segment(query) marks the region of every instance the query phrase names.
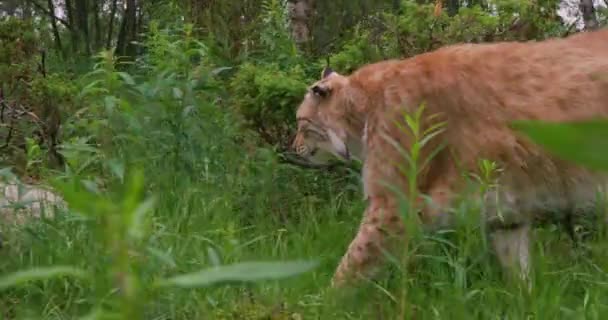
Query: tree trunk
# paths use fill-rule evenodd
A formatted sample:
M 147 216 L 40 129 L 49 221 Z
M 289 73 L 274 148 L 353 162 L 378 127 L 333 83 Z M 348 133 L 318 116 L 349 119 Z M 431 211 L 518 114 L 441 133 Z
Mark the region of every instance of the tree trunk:
M 136 4 L 135 0 L 126 0 L 126 7 L 120 29 L 117 42 L 116 51 L 116 56 L 121 57 L 133 58 L 136 53 L 135 46 L 133 42 L 136 38 L 136 31 L 137 15 Z
M 190 22 L 199 27 L 203 25 L 204 15 L 207 10 L 211 7 L 213 1 L 207 0 L 190 0 L 187 4 L 188 12 L 187 17 Z
M 110 13 L 108 31 L 106 43 L 106 49 L 110 50 L 112 41 L 113 35 L 113 31 L 114 21 L 116 13 L 117 7 L 117 0 L 112 0 L 112 4 Z
M 78 47 L 79 37 L 78 28 L 74 22 L 74 11 L 72 3 L 72 0 L 65 0 L 65 9 L 68 21 L 68 23 L 70 26 L 70 30 L 72 49 L 74 54 L 78 54 Z
M 311 40 L 310 22 L 312 17 L 314 6 L 314 0 L 288 0 L 287 5 L 288 15 L 291 32 L 292 37 L 299 49 L 303 52 Z
M 24 2 L 21 7 L 22 11 L 21 13 L 22 19 L 27 20 L 32 18 L 32 10 L 31 3 L 29 2 Z
M 57 27 L 57 23 L 55 13 L 55 8 L 53 2 L 53 0 L 47 0 L 48 4 L 49 16 L 51 21 L 51 25 L 55 43 L 57 49 L 61 55 L 61 56 L 65 61 L 65 53 L 63 49 L 59 32 Z
M 77 20 L 77 24 L 79 31 L 82 36 L 82 40 L 84 45 L 84 52 L 89 56 L 91 52 L 90 48 L 90 38 L 88 18 L 89 11 L 88 8 L 87 0 L 75 0 L 75 12 Z
M 400 13 L 401 9 L 401 1 L 399 0 L 393 0 L 392 3 L 392 9 L 395 14 L 396 14 Z
M 137 18 L 137 21 L 135 25 L 135 29 L 134 33 L 133 40 L 136 40 L 137 35 L 142 31 L 141 29 L 144 24 L 144 9 L 142 3 L 142 1 L 138 1 L 137 4 L 137 10 L 136 14 Z M 139 46 L 134 46 L 133 50 L 133 55 L 137 55 L 141 54 L 141 49 L 143 49 Z
M 448 15 L 451 16 L 455 16 L 458 12 L 460 8 L 460 1 L 458 0 L 447 0 L 447 7 Z
M 92 7 L 94 16 L 93 15 L 94 21 L 94 31 L 93 48 L 95 51 L 99 49 L 102 45 L 102 38 L 101 34 L 102 34 L 100 18 L 101 10 L 99 1 L 93 1 L 93 3 Z
M 593 0 L 581 0 L 579 7 L 581 11 L 583 17 L 584 25 L 584 30 L 594 30 L 598 28 L 599 24 L 595 13 L 595 9 L 593 4 Z

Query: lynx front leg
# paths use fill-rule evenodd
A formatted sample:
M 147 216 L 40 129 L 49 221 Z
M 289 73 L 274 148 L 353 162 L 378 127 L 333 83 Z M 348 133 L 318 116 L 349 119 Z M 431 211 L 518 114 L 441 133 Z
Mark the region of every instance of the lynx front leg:
M 388 199 L 384 197 L 370 197 L 369 203 L 355 239 L 351 242 L 336 271 L 332 280 L 332 287 L 339 287 L 345 284 L 354 277 L 373 277 L 377 270 L 383 265 L 385 252 L 391 253 L 395 253 L 394 245 L 400 242 L 404 234 L 404 225 L 396 206 L 392 199 Z
M 490 236 L 494 250 L 502 267 L 512 274 L 514 273 L 520 276 L 521 279 L 527 282 L 531 279 L 529 278 L 530 266 L 530 236 L 531 228 L 529 222 L 509 228 L 503 228 L 492 231 Z
M 494 252 L 503 268 L 509 275 L 518 277 L 526 282 L 530 285 L 530 239 L 533 215 L 528 212 L 530 208 L 522 209 L 522 203 L 532 203 L 536 196 L 533 192 L 520 192 L 516 193 L 506 187 L 502 186 L 485 193 L 484 197 L 485 221 L 489 238 L 491 242 Z

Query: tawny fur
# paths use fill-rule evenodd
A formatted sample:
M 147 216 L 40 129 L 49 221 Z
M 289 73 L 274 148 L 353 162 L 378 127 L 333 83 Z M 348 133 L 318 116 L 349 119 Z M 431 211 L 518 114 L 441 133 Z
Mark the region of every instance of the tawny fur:
M 389 183 L 407 192 L 407 179 L 393 163 L 405 163 L 405 159 L 383 136 L 388 135 L 408 151 L 412 142 L 410 136 L 394 125 L 404 112 L 411 112 L 425 102 L 425 115 L 440 114 L 440 120 L 446 121 L 445 131 L 434 139 L 423 153 L 424 157 L 441 142 L 448 146 L 438 153 L 418 178 L 418 191 L 430 195 L 438 206 L 423 208 L 421 221 L 432 224 L 436 217 L 446 212 L 455 194 L 465 186 L 462 172 L 478 172 L 478 159 L 495 160 L 503 170 L 500 179 L 501 208 L 507 220 L 496 220 L 498 208 L 488 202 L 488 221 L 496 224 L 492 239 L 500 261 L 506 266 L 516 265 L 527 270 L 529 266 L 528 255 L 529 230 L 533 220 L 544 218 L 553 211 L 574 213 L 589 208 L 596 199 L 595 191 L 607 181 L 605 176 L 557 159 L 509 128 L 509 123 L 514 120 L 574 121 L 608 116 L 608 29 L 557 39 L 522 43 L 466 44 L 451 46 L 403 60 L 386 61 L 364 66 L 348 77 L 333 73 L 313 85 L 327 94 L 322 96 L 309 92 L 298 109 L 298 132 L 293 146 L 313 162 L 324 151 L 344 156 L 356 156 L 364 160 L 363 179 L 365 194 L 369 203 L 357 235 L 348 248 L 333 278 L 334 285 L 341 285 L 354 274 L 371 275 L 382 260 L 381 248 L 394 251 L 388 240 L 391 234 L 403 235 L 404 226 L 398 213 L 395 194 L 384 185 Z M 309 135 L 310 122 L 328 132 L 333 132 L 343 143 L 349 154 L 340 153 L 325 135 Z M 424 122 L 427 128 L 433 122 Z

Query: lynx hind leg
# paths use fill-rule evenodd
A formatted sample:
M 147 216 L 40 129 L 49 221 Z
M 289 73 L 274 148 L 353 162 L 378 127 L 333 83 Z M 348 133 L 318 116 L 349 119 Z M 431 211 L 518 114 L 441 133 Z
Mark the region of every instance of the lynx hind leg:
M 573 242 L 576 247 L 588 241 L 602 232 L 608 223 L 607 206 L 605 195 L 597 194 L 590 192 L 587 200 L 580 196 L 572 201 L 574 203 L 571 209 L 568 213 L 565 219 L 566 229 Z
M 395 244 L 399 243 L 404 233 L 404 225 L 402 219 L 399 214 L 396 204 L 392 203 L 391 199 L 379 197 L 370 197 L 369 203 L 360 226 L 357 234 L 350 244 L 347 250 L 335 272 L 332 281 L 332 287 L 340 287 L 357 278 L 370 278 L 374 277 L 382 266 L 385 258 L 385 254 L 393 254 L 398 253 L 394 249 Z

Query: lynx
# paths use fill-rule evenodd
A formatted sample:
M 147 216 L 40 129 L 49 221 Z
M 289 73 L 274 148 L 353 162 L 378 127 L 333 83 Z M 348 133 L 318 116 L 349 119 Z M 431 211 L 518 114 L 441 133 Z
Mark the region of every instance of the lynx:
M 444 120 L 444 129 L 423 148 L 422 155 L 427 156 L 442 145 L 419 175 L 416 188 L 433 199 L 433 205 L 423 206 L 418 214 L 423 225 L 432 225 L 442 220 L 452 202 L 465 185 L 462 171 L 479 172 L 478 159 L 493 160 L 503 169 L 498 179 L 499 188 L 484 195 L 486 211 L 485 217 L 494 251 L 503 267 L 515 267 L 527 274 L 530 267 L 530 233 L 535 221 L 567 219 L 588 212 L 596 203 L 597 192 L 608 180 L 605 175 L 591 171 L 555 157 L 510 128 L 510 123 L 515 120 L 540 120 L 553 122 L 574 121 L 608 116 L 608 29 L 577 34 L 569 37 L 527 42 L 506 42 L 486 44 L 457 44 L 402 60 L 392 60 L 369 64 L 346 76 L 326 68 L 321 79 L 311 86 L 297 110 L 297 133 L 292 146 L 298 155 L 311 163 L 324 164 L 334 156 L 345 160 L 360 159 L 363 163 L 362 175 L 365 198 L 368 204 L 358 231 L 341 260 L 332 280 L 333 286 L 340 286 L 357 276 L 373 276 L 376 269 L 383 264 L 385 250 L 396 253 L 405 235 L 404 223 L 398 211 L 398 198 L 388 184 L 407 192 L 409 187 L 405 176 L 394 164 L 406 161 L 396 146 L 409 150 L 414 138 L 403 131 L 403 113 L 412 113 L 421 105 L 425 105 L 425 113 L 439 116 L 422 121 L 422 128 L 429 128 Z M 489 200 L 501 198 L 499 205 Z

